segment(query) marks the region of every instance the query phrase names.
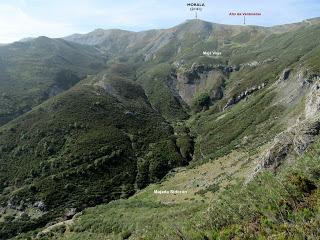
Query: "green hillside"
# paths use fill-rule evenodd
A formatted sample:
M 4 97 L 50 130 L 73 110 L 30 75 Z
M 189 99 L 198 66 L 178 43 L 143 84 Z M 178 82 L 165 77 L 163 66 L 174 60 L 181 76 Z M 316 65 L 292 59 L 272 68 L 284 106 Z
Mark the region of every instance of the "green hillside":
M 98 51 L 91 47 L 82 46 L 59 39 L 51 39 L 44 37 L 40 37 L 36 39 L 24 42 L 17 42 L 0 47 L 0 125 L 1 125 L 22 114 L 30 110 L 37 105 L 49 98 L 71 87 L 89 74 L 93 74 L 103 69 L 105 65 L 105 59 Z
M 1 128 L 1 203 L 10 202 L 10 206 L 17 211 L 29 211 L 31 214 L 27 221 L 13 222 L 5 218 L 1 224 L 2 233 L 9 237 L 19 231 L 24 231 L 42 224 L 44 218 L 51 219 L 64 213 L 65 209 L 75 208 L 79 211 L 84 208 L 115 199 L 132 195 L 136 190 L 150 183 L 159 181 L 170 169 L 185 164 L 178 150 L 171 126 L 151 106 L 142 88 L 128 79 L 107 72 L 102 76 L 89 79 L 82 83 L 40 105 L 30 112 L 12 121 Z M 36 202 L 42 202 L 45 206 L 37 207 Z M 44 213 L 39 218 L 39 210 Z
M 318 228 L 319 222 L 319 166 L 318 162 L 319 148 L 320 28 L 319 18 L 299 23 L 268 28 L 256 26 L 230 26 L 195 20 L 191 20 L 169 29 L 135 32 L 99 29 L 85 35 L 77 34 L 61 39 L 40 38 L 26 42 L 7 45 L 0 48 L 7 57 L 0 66 L 4 75 L 0 80 L 3 101 L 0 106 L 2 125 L 0 129 L 0 239 L 187 239 L 317 239 L 320 235 Z M 160 194 L 156 191 L 178 191 Z
M 72 223 L 53 227 L 51 231 L 40 236 L 52 239 L 133 239 L 137 238 L 146 239 L 273 239 L 316 239 L 319 235 L 319 190 L 315 187 L 319 185 L 319 165 L 318 161 L 319 149 L 319 141 L 295 164 L 285 168 L 276 176 L 269 172 L 264 173 L 245 186 L 237 184 L 225 190 L 209 204 L 205 197 L 201 201 L 193 199 L 170 204 L 161 202 L 154 194 L 152 190 L 169 184 L 170 179 L 159 185 L 152 186 L 127 200 L 119 200 L 103 205 L 88 209 Z M 173 181 L 177 181 L 179 177 L 174 177 Z M 212 187 L 210 191 L 216 191 Z

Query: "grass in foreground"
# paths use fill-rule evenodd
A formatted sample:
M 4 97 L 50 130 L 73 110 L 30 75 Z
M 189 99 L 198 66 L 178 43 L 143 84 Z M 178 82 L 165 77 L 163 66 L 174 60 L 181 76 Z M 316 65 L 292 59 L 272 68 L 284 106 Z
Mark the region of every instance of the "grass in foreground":
M 298 239 L 317 239 L 320 235 L 319 229 L 320 219 L 320 192 L 318 188 L 320 172 L 319 156 L 320 152 L 320 139 L 304 156 L 300 158 L 291 166 L 284 166 L 277 176 L 265 171 L 247 185 L 235 185 L 224 190 L 219 197 L 212 202 L 209 208 L 207 203 L 199 202 L 187 202 L 175 204 L 164 204 L 158 201 L 152 193 L 142 192 L 127 200 L 120 200 L 93 208 L 87 209 L 81 217 L 62 235 L 58 231 L 50 233 L 58 239 L 191 239 Z

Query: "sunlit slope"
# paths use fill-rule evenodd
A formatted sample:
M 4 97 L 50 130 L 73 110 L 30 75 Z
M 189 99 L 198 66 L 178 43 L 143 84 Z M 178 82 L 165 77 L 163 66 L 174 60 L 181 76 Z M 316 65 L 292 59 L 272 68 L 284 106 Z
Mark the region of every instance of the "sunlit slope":
M 98 51 L 91 47 L 82 46 L 59 39 L 51 39 L 44 37 L 39 38 L 24 42 L 17 42 L 0 47 L 0 125 L 1 125 L 20 115 L 49 98 L 69 88 L 82 79 L 88 74 L 96 73 L 104 67 L 105 63 L 104 57 Z

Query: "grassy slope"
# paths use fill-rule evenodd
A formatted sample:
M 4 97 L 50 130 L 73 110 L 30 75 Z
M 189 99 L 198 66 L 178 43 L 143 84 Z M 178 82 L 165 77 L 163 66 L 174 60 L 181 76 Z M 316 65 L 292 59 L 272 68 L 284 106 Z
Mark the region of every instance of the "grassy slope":
M 267 90 L 251 97 L 250 101 L 240 103 L 231 110 L 215 114 L 210 114 L 210 112 L 201 113 L 194 117 L 190 123 L 192 127 L 192 133 L 197 136 L 195 156 L 195 163 L 200 164 L 196 161 L 204 162 L 230 153 L 233 149 L 244 148 L 250 152 L 267 142 L 271 140 L 274 135 L 282 129 L 280 124 L 274 119 L 281 117 L 284 109 L 280 106 L 269 106 L 275 94 Z
M 195 169 L 187 171 L 178 171 L 174 176 L 169 177 L 160 184 L 151 186 L 127 200 L 118 200 L 108 204 L 88 209 L 69 227 L 60 232 L 58 228 L 50 232 L 48 236 L 64 239 L 125 239 L 129 237 L 144 239 L 242 239 L 302 239 L 307 237 L 316 239 L 320 233 L 318 228 L 320 215 L 319 210 L 319 190 L 316 189 L 319 184 L 319 172 L 320 166 L 318 160 L 320 141 L 317 141 L 304 156 L 300 157 L 295 164 L 283 167 L 277 176 L 267 172 L 263 173 L 247 185 L 243 185 L 239 183 L 246 171 L 242 168 L 238 168 L 237 174 L 230 172 L 231 176 L 227 182 L 230 184 L 230 179 L 234 179 L 238 184 L 221 188 L 212 187 L 203 195 L 193 194 L 194 187 L 182 187 L 189 193 L 179 195 L 161 195 L 153 194 L 153 190 L 177 189 L 192 180 L 196 184 L 200 184 L 199 190 L 204 179 L 209 182 L 223 172 L 223 167 L 227 168 L 226 173 L 231 169 L 225 161 L 229 160 L 233 167 L 237 168 L 234 164 L 234 160 L 244 158 L 238 152 L 221 160 L 220 167 L 216 161 Z M 220 171 L 216 170 L 221 167 Z M 208 201 L 208 197 L 212 202 Z

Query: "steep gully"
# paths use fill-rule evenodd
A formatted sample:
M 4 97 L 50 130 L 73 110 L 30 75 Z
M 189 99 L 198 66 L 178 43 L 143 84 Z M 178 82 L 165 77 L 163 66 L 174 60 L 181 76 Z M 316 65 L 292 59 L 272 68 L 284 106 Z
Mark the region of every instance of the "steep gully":
M 256 62 L 234 66 L 220 65 L 215 65 L 193 64 L 189 70 L 180 71 L 179 69 L 173 70 L 169 76 L 167 76 L 166 83 L 175 98 L 180 102 L 184 102 L 191 108 L 194 100 L 200 92 L 208 92 L 210 99 L 210 105 L 217 101 L 222 99 L 225 97 L 224 90 L 226 80 L 229 78 L 231 73 L 239 71 L 243 68 L 248 67 L 254 67 L 264 63 Z M 223 111 L 232 107 L 241 101 L 247 99 L 252 94 L 264 88 L 267 84 L 263 83 L 260 85 L 254 86 L 249 88 L 237 95 L 230 96 L 222 110 Z M 182 134 L 184 136 L 189 138 L 190 145 L 190 150 L 187 155 L 181 152 L 181 149 L 176 142 L 177 149 L 179 149 L 187 164 L 193 159 L 193 156 L 195 144 L 194 140 L 197 136 L 191 136 L 190 131 L 183 122 L 181 122 L 186 130 Z M 181 133 L 174 131 L 177 138 L 181 137 Z M 207 110 L 209 106 L 204 106 L 202 110 L 203 111 Z
M 271 169 L 275 170 L 287 159 L 293 158 L 294 156 L 303 154 L 306 150 L 315 140 L 320 133 L 320 76 L 314 74 L 310 74 L 306 72 L 302 74 L 300 69 L 296 75 L 298 76 L 292 76 L 293 69 L 287 68 L 280 74 L 278 81 L 272 84 L 276 86 L 283 84 L 293 84 L 291 78 L 296 78 L 299 83 L 298 87 L 301 88 L 300 92 L 309 91 L 307 98 L 303 120 L 298 118 L 295 124 L 279 134 L 275 137 L 270 148 L 265 151 L 261 156 L 258 164 L 254 171 L 253 175 L 248 178 L 250 179 L 260 171 L 264 169 Z M 198 91 L 204 91 L 210 80 L 216 83 L 210 90 L 210 98 L 212 102 L 222 99 L 224 95 L 223 87 L 226 79 L 229 78 L 230 73 L 237 71 L 246 66 L 253 67 L 264 63 L 255 62 L 236 66 L 212 65 L 202 65 L 194 64 L 189 70 L 182 73 L 175 71 L 167 78 L 167 83 L 176 97 L 178 97 L 190 106 Z M 232 107 L 241 101 L 246 99 L 252 94 L 266 87 L 266 83 L 261 84 L 249 88 L 237 95 L 235 95 L 228 99 L 222 111 Z

